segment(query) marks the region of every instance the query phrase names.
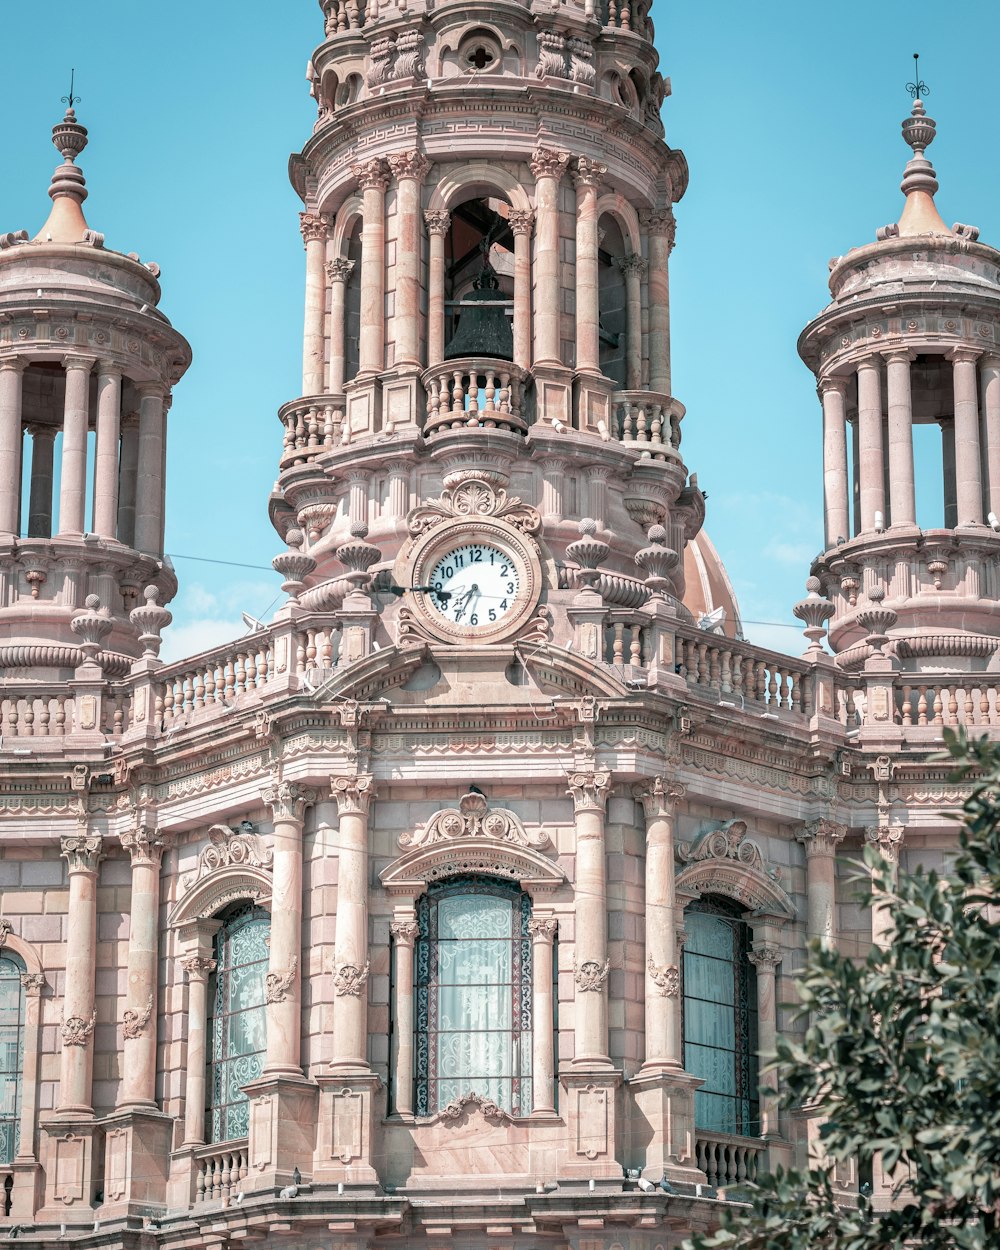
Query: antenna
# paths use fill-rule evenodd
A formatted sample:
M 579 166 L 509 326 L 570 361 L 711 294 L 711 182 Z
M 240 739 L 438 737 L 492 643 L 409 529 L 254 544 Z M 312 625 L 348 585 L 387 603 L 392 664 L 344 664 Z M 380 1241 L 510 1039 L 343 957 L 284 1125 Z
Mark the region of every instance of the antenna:
M 75 68 L 71 68 L 71 83 L 68 95 L 61 97 L 61 102 L 66 104 L 71 111 L 74 108 L 75 104 L 81 102 L 81 97 L 75 94 L 74 90 L 75 82 Z

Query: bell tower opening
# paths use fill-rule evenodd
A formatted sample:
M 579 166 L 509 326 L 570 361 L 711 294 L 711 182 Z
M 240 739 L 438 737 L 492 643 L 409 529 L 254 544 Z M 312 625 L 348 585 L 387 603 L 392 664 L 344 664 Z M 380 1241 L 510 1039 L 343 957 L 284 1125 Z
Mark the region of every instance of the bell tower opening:
M 513 350 L 512 330 L 514 275 L 513 236 L 507 217 L 510 207 L 506 201 L 497 198 L 478 197 L 463 202 L 452 209 L 450 226 L 445 239 L 445 357 L 480 355 L 511 359 Z

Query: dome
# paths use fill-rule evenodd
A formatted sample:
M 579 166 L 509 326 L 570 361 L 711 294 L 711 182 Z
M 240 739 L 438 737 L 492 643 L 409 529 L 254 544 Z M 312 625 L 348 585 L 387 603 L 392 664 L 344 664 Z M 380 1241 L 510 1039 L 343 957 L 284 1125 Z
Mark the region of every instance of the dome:
M 705 531 L 701 530 L 694 539 L 687 543 L 684 553 L 684 567 L 685 589 L 683 603 L 697 622 L 719 615 L 713 632 L 721 632 L 732 639 L 742 636 L 741 619 L 734 589 L 719 554 Z

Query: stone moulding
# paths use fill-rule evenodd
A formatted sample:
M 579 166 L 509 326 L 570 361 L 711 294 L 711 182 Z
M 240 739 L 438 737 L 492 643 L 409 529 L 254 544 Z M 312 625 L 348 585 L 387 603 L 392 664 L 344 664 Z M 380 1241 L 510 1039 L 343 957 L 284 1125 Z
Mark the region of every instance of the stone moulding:
M 752 910 L 784 920 L 793 919 L 796 913 L 793 902 L 779 882 L 778 869 L 768 869 L 758 844 L 747 837 L 747 826 L 743 820 L 733 820 L 718 829 L 704 831 L 691 841 L 677 844 L 676 859 L 684 866 L 677 875 L 676 886 L 678 894 L 693 898 L 706 894 L 718 894 L 731 898 Z
M 551 892 L 565 882 L 565 876 L 559 867 L 530 847 L 494 843 L 482 838 L 463 836 L 455 840 L 408 851 L 382 872 L 379 879 L 390 894 L 415 896 L 423 891 L 428 883 L 456 875 L 483 874 L 517 882 L 531 894 Z
M 528 832 L 518 817 L 511 810 L 500 808 L 490 810 L 485 796 L 470 792 L 461 797 L 458 808 L 447 808 L 437 813 L 420 829 L 412 833 L 402 833 L 397 842 L 402 849 L 426 847 L 437 843 L 454 841 L 463 837 L 478 838 L 525 847 L 544 848 L 550 845 L 550 839 L 543 830 L 533 833 Z
M 232 902 L 244 900 L 266 907 L 270 906 L 272 885 L 270 875 L 261 869 L 246 867 L 239 870 L 223 869 L 197 882 L 174 908 L 169 923 L 173 928 L 193 920 L 210 918 L 222 907 Z

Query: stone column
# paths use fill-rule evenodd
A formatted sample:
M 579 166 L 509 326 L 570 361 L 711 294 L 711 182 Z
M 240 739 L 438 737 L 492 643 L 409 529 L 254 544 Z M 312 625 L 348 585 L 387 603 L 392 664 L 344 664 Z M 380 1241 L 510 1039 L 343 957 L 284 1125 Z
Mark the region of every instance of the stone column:
M 846 827 L 824 819 L 809 822 L 797 836 L 797 840 L 803 843 L 806 856 L 807 886 L 807 938 L 818 941 L 825 947 L 833 949 L 837 943 L 836 902 L 836 849 L 846 835 Z
M 387 159 L 392 174 L 397 181 L 397 226 L 393 339 L 395 344 L 394 367 L 401 369 L 419 369 L 421 365 L 420 353 L 422 232 L 420 227 L 421 185 L 432 164 L 419 150 L 390 155 Z
M 881 824 L 865 828 L 865 841 L 876 848 L 890 866 L 890 877 L 894 881 L 898 872 L 899 858 L 903 836 L 903 826 L 898 824 Z M 881 901 L 877 893 L 873 899 L 871 919 L 873 945 L 884 946 L 891 944 L 894 925 L 891 908 L 888 902 Z
M 97 420 L 95 462 L 94 531 L 100 536 L 115 539 L 117 535 L 119 483 L 119 447 L 122 374 L 110 360 L 100 360 L 97 387 Z
M 612 775 L 606 771 L 582 771 L 569 775 L 569 791 L 574 800 L 575 824 L 574 940 L 575 944 L 575 1054 L 572 1066 L 585 1069 L 609 1068 L 606 986 L 610 965 L 607 955 L 607 907 L 605 833 L 605 813 Z
M 675 243 L 676 220 L 670 207 L 643 215 L 641 223 L 647 232 L 649 264 L 648 285 L 648 309 L 649 331 L 648 347 L 650 371 L 649 387 L 652 391 L 671 394 L 669 259 Z
M 428 367 L 439 364 L 443 360 L 445 320 L 445 267 L 444 240 L 450 228 L 450 214 L 445 211 L 427 211 L 424 216 L 429 238 L 427 363 Z
M 337 259 L 328 263 L 326 267 L 328 280 L 331 286 L 330 351 L 330 368 L 328 386 L 328 392 L 332 395 L 342 394 L 345 379 L 346 357 L 345 322 L 346 287 L 354 267 L 354 262 L 344 259 Z
M 534 364 L 561 366 L 560 339 L 560 271 L 559 186 L 569 160 L 569 152 L 540 147 L 535 150 L 530 163 L 530 169 L 535 179 L 536 229 L 534 270 L 535 304 L 534 328 L 535 336 Z
M 27 362 L 17 358 L 8 357 L 0 360 L 0 533 L 19 535 L 22 442 L 22 391 L 23 373 Z
M 880 513 L 885 522 L 883 430 L 881 398 L 881 356 L 871 356 L 858 363 L 858 382 L 859 436 L 858 453 L 860 488 L 861 532 L 870 532 L 875 529 L 876 513 Z
M 554 1088 L 555 1066 L 553 1012 L 553 944 L 557 929 L 557 921 L 554 917 L 535 915 L 527 924 L 532 943 L 532 1115 L 555 1115 Z
M 62 1049 L 57 1114 L 64 1116 L 92 1116 L 93 1033 L 96 1021 L 95 986 L 97 913 L 97 875 L 103 847 L 99 837 L 81 833 L 61 838 L 61 853 L 68 863 L 69 888 L 67 929 L 70 939 L 66 947 L 65 990 L 61 1031 Z
M 657 777 L 651 783 L 636 788 L 635 796 L 642 803 L 646 820 L 645 896 L 645 1056 L 643 1071 L 679 1071 L 683 1069 L 679 957 L 676 935 L 674 816 L 677 802 L 686 794 L 684 785 Z
M 129 547 L 134 545 L 135 531 L 136 490 L 138 471 L 139 431 L 139 412 L 129 411 L 123 415 L 121 425 L 121 442 L 120 461 L 118 535 L 121 542 Z
M 338 880 L 333 977 L 335 994 L 332 1032 L 334 1052 L 331 1071 L 364 1074 L 369 1071 L 367 1055 L 368 946 L 368 813 L 375 790 L 371 774 L 331 778 L 331 791 L 338 805 L 339 823 Z
M 599 349 L 598 218 L 597 210 L 598 189 L 608 167 L 582 155 L 577 158 L 572 176 L 576 192 L 576 288 L 575 292 L 576 314 L 576 370 L 595 373 L 600 373 Z
M 782 952 L 778 946 L 769 944 L 758 944 L 755 938 L 754 949 L 747 957 L 757 970 L 758 1052 L 762 1060 L 762 1066 L 774 1056 L 776 1050 L 777 1028 L 776 969 L 782 958 Z M 778 1107 L 778 1095 L 766 1093 L 762 1090 L 760 1094 L 760 1136 L 779 1136 Z
M 208 978 L 216 969 L 216 960 L 199 951 L 182 958 L 181 965 L 188 979 L 187 1038 L 184 1134 L 182 1145 L 188 1147 L 204 1144 L 205 1138 L 208 994 Z
M 128 967 L 127 1008 L 124 1013 L 123 1032 L 123 1078 L 118 1103 L 119 1109 L 154 1108 L 156 1104 L 158 948 L 160 890 L 160 870 L 164 845 L 156 830 L 140 824 L 121 835 L 122 846 L 130 853 L 132 867 Z
M 953 363 L 956 501 L 958 526 L 983 524 L 977 366 L 980 353 L 966 349 L 956 349 L 947 356 Z
M 529 210 L 511 210 L 507 218 L 514 238 L 514 302 L 513 319 L 514 363 L 522 368 L 528 369 L 531 365 L 531 238 L 534 216 Z
M 163 461 L 165 438 L 164 390 L 160 384 L 143 384 L 137 388 L 140 398 L 140 405 L 134 546 L 139 550 L 157 556 L 161 556 Z
M 893 526 L 915 526 L 916 522 L 910 367 L 914 354 L 904 349 L 884 353 L 887 364 L 888 449 L 890 505 L 890 518 Z
M 981 363 L 982 403 L 982 415 L 984 430 L 985 461 L 987 470 L 987 496 L 988 510 L 1000 518 L 1000 356 L 985 356 Z
M 306 257 L 303 363 L 302 392 L 306 397 L 323 393 L 324 375 L 324 335 L 326 304 L 325 271 L 326 246 L 328 237 L 328 220 L 322 213 L 302 212 L 299 216 Z
M 413 1048 L 414 1028 L 414 947 L 418 932 L 418 926 L 412 912 L 391 921 L 390 928 L 395 950 L 395 990 L 394 1019 L 396 1025 L 393 1036 L 394 1053 L 391 1057 L 391 1071 L 394 1081 L 396 1114 L 404 1118 L 413 1116 L 414 1054 Z
M 90 357 L 66 356 L 64 360 L 65 370 L 65 391 L 60 491 L 59 534 L 83 534 L 85 526 L 87 442 L 89 418 L 89 380 L 94 362 Z
M 819 388 L 823 410 L 825 545 L 828 550 L 836 545 L 838 538 L 849 539 L 852 535 L 849 506 L 849 487 L 845 411 L 847 380 L 840 377 L 827 377 L 820 380 Z
M 23 1057 L 21 1080 L 20 1136 L 17 1159 L 34 1164 L 37 1157 L 36 1151 L 39 1057 L 39 1036 L 41 1020 L 41 995 L 46 983 L 44 973 L 25 972 L 21 974 L 21 982 L 25 995 L 25 1019 Z M 19 1214 L 34 1214 L 33 1202 L 29 1211 L 22 1210 Z M 17 1202 L 17 1193 L 12 1196 Z
M 57 430 L 53 425 L 31 427 L 32 445 L 31 476 L 29 502 L 28 537 L 50 537 L 52 524 L 52 500 L 54 468 L 54 443 Z
M 646 261 L 638 254 L 631 254 L 619 260 L 619 266 L 625 277 L 626 289 L 627 340 L 626 351 L 626 385 L 629 390 L 641 389 L 642 379 L 642 281 L 647 269 Z
M 315 793 L 285 781 L 279 781 L 263 789 L 262 800 L 271 808 L 273 823 L 272 899 L 268 972 L 266 978 L 267 1052 L 262 1076 L 301 1075 L 301 961 L 303 865 L 303 832 L 306 807 L 314 801 Z
M 359 374 L 380 374 L 384 367 L 385 332 L 385 193 L 388 183 L 384 162 L 376 157 L 364 163 L 355 165 L 351 169 L 363 193 L 363 214 L 359 356 Z

